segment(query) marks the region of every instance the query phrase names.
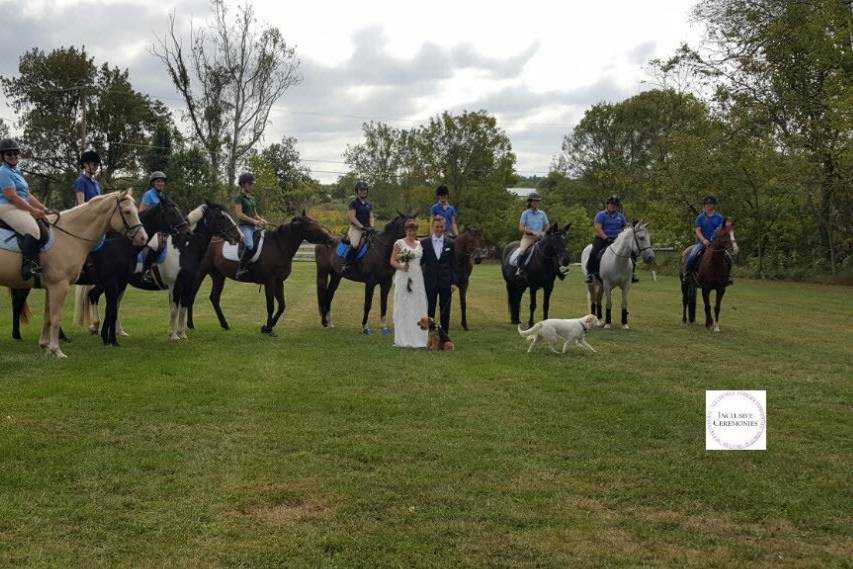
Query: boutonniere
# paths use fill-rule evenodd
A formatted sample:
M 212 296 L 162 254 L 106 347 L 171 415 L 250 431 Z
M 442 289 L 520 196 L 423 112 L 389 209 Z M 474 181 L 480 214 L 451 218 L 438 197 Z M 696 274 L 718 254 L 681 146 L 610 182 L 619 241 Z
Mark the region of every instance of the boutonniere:
M 446 252 L 450 251 L 450 249 L 451 248 L 447 247 L 445 248 L 444 249 L 445 253 Z

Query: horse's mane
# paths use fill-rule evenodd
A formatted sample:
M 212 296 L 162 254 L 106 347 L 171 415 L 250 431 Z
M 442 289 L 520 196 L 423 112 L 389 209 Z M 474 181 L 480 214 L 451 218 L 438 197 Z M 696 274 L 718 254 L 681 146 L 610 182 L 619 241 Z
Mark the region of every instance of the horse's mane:
M 189 224 L 191 229 L 194 230 L 198 222 L 200 222 L 204 215 L 209 205 L 205 203 L 197 207 L 191 211 L 187 215 L 187 221 Z

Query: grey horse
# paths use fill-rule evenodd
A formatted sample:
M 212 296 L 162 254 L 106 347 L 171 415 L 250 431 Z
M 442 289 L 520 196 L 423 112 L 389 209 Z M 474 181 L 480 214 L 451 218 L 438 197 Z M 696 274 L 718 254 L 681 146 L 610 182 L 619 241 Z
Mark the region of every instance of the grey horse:
M 621 231 L 613 243 L 602 252 L 599 274 L 600 279 L 595 279 L 588 285 L 588 296 L 591 312 L 601 319 L 602 314 L 602 296 L 606 294 L 606 305 L 605 328 L 611 328 L 612 292 L 614 288 L 621 288 L 622 296 L 622 306 L 621 321 L 623 329 L 629 329 L 628 320 L 628 294 L 631 284 L 634 260 L 640 255 L 645 263 L 654 262 L 654 255 L 647 226 L 640 222 L 636 221 Z M 582 252 L 581 264 L 585 276 L 587 262 L 593 245 L 588 245 Z

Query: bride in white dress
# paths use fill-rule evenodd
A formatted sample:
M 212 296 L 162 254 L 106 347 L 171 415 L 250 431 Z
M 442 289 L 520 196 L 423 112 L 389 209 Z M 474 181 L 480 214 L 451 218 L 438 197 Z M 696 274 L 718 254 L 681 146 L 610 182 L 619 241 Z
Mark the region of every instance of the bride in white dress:
M 394 328 L 394 346 L 401 347 L 423 348 L 427 346 L 428 332 L 418 326 L 419 319 L 427 313 L 427 301 L 422 270 L 420 262 L 424 251 L 416 236 L 417 225 L 414 219 L 409 219 L 405 225 L 406 237 L 395 242 L 390 263 L 396 270 L 394 278 L 395 289 L 393 314 Z M 406 263 L 400 261 L 401 255 L 407 255 L 412 258 Z

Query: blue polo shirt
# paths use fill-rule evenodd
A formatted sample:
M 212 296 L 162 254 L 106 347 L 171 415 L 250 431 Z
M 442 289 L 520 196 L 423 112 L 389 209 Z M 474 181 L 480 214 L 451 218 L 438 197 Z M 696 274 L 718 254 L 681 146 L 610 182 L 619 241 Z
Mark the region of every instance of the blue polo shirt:
M 626 219 L 621 212 L 617 211 L 611 214 L 606 209 L 597 213 L 594 219 L 594 224 L 601 224 L 604 232 L 610 240 L 615 240 L 627 223 Z
M 450 203 L 446 208 L 439 202 L 432 206 L 431 211 L 431 218 L 437 215 L 445 218 L 445 232 L 453 234 L 452 218 L 456 216 L 456 210 Z
M 15 188 L 15 192 L 23 201 L 28 202 L 29 193 L 28 189 L 28 185 L 19 168 L 15 167 L 10 167 L 6 162 L 0 168 L 0 205 L 11 205 L 11 201 L 5 198 L 4 190 L 11 188 Z
M 82 173 L 74 183 L 73 187 L 75 192 L 82 192 L 84 195 L 84 202 L 88 202 L 93 198 L 101 194 L 98 182 L 91 178 L 83 174 Z
M 548 217 L 542 209 L 535 211 L 529 208 L 522 213 L 519 224 L 525 226 L 528 230 L 540 232 L 544 230 L 545 225 L 549 223 Z
M 349 209 L 356 211 L 356 219 L 364 226 L 370 226 L 370 216 L 372 209 L 372 205 L 367 202 L 362 202 L 359 198 L 355 198 L 349 205 Z
M 155 188 L 151 187 L 144 193 L 141 202 L 143 204 L 150 208 L 160 203 L 161 201 L 161 195 L 159 191 Z
M 715 233 L 722 224 L 724 220 L 723 216 L 718 212 L 716 210 L 712 216 L 707 216 L 704 211 L 696 218 L 695 227 L 700 227 L 702 235 L 710 242 L 713 238 Z

